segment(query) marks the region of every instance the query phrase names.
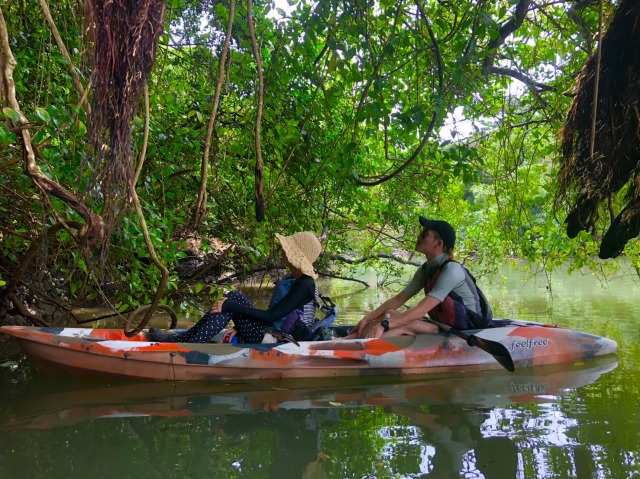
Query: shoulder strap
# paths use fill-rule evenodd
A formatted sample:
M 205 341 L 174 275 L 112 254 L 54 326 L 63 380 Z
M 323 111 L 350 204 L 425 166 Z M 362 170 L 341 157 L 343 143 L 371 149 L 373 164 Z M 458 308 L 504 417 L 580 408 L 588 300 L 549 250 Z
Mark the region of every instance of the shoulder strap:
M 439 269 L 441 272 L 445 265 L 446 265 L 451 262 L 457 263 L 460 264 L 460 263 L 452 259 L 448 259 L 441 263 L 441 264 L 438 269 Z M 463 267 L 464 269 L 464 266 Z
M 293 276 L 281 279 L 277 282 L 268 307 L 269 308 L 276 304 L 284 298 L 291 289 L 293 283 L 295 279 Z
M 474 284 L 478 293 L 482 315 L 482 318 L 486 320 L 491 321 L 493 317 L 493 313 L 491 308 L 486 297 L 478 285 L 476 279 L 473 275 L 465 266 L 458 262 L 452 259 L 447 259 L 440 265 L 439 270 L 442 271 L 443 267 L 450 262 L 454 262 L 458 263 L 462 267 L 466 274 L 470 277 Z
M 447 259 L 440 265 L 439 269 L 441 272 L 445 265 L 451 262 L 458 263 L 469 276 L 477 287 L 477 283 L 476 279 L 470 271 L 463 265 L 457 261 L 452 259 Z
M 428 261 L 422 264 L 421 268 L 423 272 L 424 277 L 428 279 L 432 279 L 437 272 L 441 272 L 445 265 L 451 262 L 458 262 L 452 259 L 448 259 L 436 267 L 429 268 Z

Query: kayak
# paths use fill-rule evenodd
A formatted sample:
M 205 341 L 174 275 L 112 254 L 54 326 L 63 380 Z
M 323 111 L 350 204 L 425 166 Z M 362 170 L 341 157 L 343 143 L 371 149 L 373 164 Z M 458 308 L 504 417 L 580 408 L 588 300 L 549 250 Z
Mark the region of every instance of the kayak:
M 397 376 L 386 382 L 374 377 L 251 381 L 238 383 L 191 381 L 179 382 L 115 379 L 107 382 L 102 378 L 58 378 L 55 382 L 44 376 L 34 378 L 0 415 L 0 430 L 45 429 L 70 426 L 94 419 L 120 419 L 124 417 L 160 417 L 171 418 L 201 416 L 232 416 L 245 415 L 253 420 L 256 414 L 272 411 L 350 409 L 368 407 L 414 407 L 446 404 L 470 410 L 485 409 L 521 403 L 542 403 L 555 401 L 557 396 L 593 383 L 618 366 L 618 359 L 614 354 L 583 361 L 520 369 L 513 373 L 504 370 L 440 375 L 435 374 L 420 378 Z
M 108 329 L 1 326 L 0 332 L 14 336 L 24 352 L 39 369 L 52 373 L 67 373 L 178 381 L 191 380 L 231 381 L 236 380 L 377 376 L 420 375 L 498 369 L 502 367 L 493 355 L 472 344 L 485 343 L 499 346 L 517 368 L 574 362 L 617 353 L 617 343 L 613 340 L 579 331 L 542 323 L 502 320 L 499 327 L 463 332 L 474 342 L 447 331 L 440 333 L 377 339 L 336 340 L 250 344 L 206 343 L 164 343 L 150 341 L 144 331 L 128 338 L 122 329 Z

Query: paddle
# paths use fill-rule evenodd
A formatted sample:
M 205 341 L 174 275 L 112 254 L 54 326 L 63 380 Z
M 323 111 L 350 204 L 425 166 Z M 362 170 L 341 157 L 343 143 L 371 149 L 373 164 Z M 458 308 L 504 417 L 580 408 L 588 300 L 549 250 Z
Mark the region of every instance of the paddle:
M 512 373 L 515 369 L 513 361 L 506 347 L 500 343 L 478 337 L 472 334 L 467 334 L 453 328 L 445 324 L 424 315 L 423 319 L 437 326 L 447 332 L 449 332 L 465 340 L 469 346 L 475 346 L 489 353 L 506 369 Z

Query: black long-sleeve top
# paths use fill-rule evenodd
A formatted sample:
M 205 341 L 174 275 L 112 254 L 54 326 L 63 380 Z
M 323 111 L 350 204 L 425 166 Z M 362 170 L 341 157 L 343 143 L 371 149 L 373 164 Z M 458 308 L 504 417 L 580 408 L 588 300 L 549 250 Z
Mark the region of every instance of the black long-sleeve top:
M 226 312 L 239 313 L 269 324 L 274 322 L 284 317 L 294 310 L 302 308 L 306 304 L 315 299 L 315 281 L 310 276 L 304 275 L 294 281 L 288 293 L 278 302 L 266 310 L 247 307 L 234 302 L 230 300 L 226 300 L 222 306 L 222 312 Z

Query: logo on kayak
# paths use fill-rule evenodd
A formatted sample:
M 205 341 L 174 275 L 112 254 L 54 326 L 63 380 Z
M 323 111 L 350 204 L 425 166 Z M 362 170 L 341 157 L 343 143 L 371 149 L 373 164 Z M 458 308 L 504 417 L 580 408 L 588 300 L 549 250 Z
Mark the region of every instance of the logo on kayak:
M 517 349 L 532 349 L 536 347 L 544 347 L 548 346 L 550 342 L 549 339 L 541 339 L 534 338 L 523 341 L 513 341 L 510 350 L 514 351 Z

